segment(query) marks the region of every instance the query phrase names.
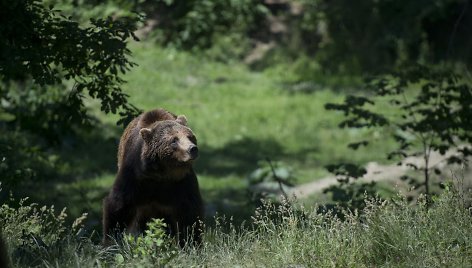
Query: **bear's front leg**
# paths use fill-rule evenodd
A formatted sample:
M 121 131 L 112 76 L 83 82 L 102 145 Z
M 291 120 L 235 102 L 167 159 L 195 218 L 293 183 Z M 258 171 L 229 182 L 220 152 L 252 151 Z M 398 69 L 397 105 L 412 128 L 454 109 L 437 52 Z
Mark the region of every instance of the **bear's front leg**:
M 189 215 L 182 215 L 176 222 L 175 227 L 177 235 L 179 246 L 183 247 L 189 244 L 196 246 L 200 246 L 202 242 L 203 227 L 202 216 L 198 213 L 193 213 Z
M 132 221 L 134 214 L 134 209 L 129 205 L 124 204 L 124 202 L 118 198 L 112 198 L 110 194 L 103 201 L 103 244 L 108 246 L 111 237 L 117 238 L 123 233 L 124 229 L 128 227 L 127 225 Z

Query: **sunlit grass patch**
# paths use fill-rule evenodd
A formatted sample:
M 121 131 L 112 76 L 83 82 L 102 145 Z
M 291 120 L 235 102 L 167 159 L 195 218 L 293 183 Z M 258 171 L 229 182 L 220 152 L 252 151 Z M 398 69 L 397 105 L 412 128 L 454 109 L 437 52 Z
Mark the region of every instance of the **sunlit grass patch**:
M 151 43 L 142 43 L 132 46 L 136 62 L 140 65 L 125 77 L 128 81 L 124 89 L 130 96 L 130 101 L 143 110 L 163 107 L 177 114 L 184 114 L 188 117 L 190 125 L 197 135 L 203 152 L 207 151 L 212 161 L 228 158 L 228 162 L 235 161 L 234 151 L 241 152 L 236 156 L 240 159 L 253 156 L 259 158 L 251 162 L 262 160 L 268 157 L 274 160 L 284 160 L 300 169 L 301 181 L 309 181 L 317 178 L 309 173 L 320 174 L 326 164 L 341 160 L 352 159 L 362 162 L 374 157 L 383 158 L 382 152 L 388 150 L 392 144 L 381 141 L 374 150 L 353 152 L 346 148 L 346 144 L 355 139 L 372 139 L 382 140 L 382 133 L 343 131 L 337 127 L 342 118 L 341 114 L 325 110 L 324 105 L 328 102 L 341 102 L 345 93 L 322 88 L 310 94 L 292 94 L 285 89 L 279 77 L 274 77 L 272 72 L 253 72 L 241 63 L 224 64 L 206 59 L 192 53 L 160 48 Z M 234 173 L 251 171 L 235 166 Z M 107 122 L 114 121 L 115 117 L 101 117 Z M 204 162 L 207 169 L 211 169 L 211 163 Z M 210 155 L 217 150 L 217 158 Z M 255 168 L 254 164 L 247 169 Z

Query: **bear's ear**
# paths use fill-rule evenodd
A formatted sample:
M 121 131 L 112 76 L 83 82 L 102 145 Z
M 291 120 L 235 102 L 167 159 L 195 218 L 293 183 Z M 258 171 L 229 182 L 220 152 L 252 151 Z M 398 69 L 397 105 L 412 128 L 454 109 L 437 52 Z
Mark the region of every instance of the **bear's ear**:
M 187 118 L 183 115 L 179 115 L 178 117 L 177 115 L 176 122 L 184 126 L 187 126 Z
M 142 138 L 146 141 L 150 141 L 152 136 L 152 134 L 151 129 L 147 128 L 144 128 L 140 129 L 140 134 Z

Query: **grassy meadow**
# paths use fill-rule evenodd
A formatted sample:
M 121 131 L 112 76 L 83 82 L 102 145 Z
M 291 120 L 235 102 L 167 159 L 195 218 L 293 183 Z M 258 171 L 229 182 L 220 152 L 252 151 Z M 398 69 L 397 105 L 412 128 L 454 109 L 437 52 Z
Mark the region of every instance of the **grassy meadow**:
M 241 0 L 150 1 L 26 0 L 0 5 L 2 42 L 0 52 L 0 267 L 97 267 L 472 267 L 472 171 L 470 167 L 472 128 L 471 45 L 472 11 L 464 0 L 438 0 L 433 4 L 408 1 L 361 1 L 354 5 L 348 1 L 310 0 L 277 1 Z M 112 188 L 117 170 L 117 149 L 125 126 L 116 124 L 132 113 L 160 108 L 185 116 L 198 141 L 199 157 L 194 164 L 205 209 L 201 244 L 188 243 L 183 247 L 161 219 L 151 219 L 143 233 L 124 232 L 102 245 L 102 201 Z M 167 210 L 166 204 L 148 203 L 138 215 L 151 208 Z
M 325 110 L 324 105 L 328 102 L 341 102 L 350 89 L 321 86 L 309 93 L 294 93 L 290 89 L 297 79 L 293 65 L 278 65 L 261 72 L 253 71 L 243 64 L 236 62 L 223 63 L 189 52 L 184 52 L 169 48 L 162 48 L 150 42 L 132 43 L 133 60 L 139 65 L 124 77 L 127 81 L 123 89 L 129 96 L 131 103 L 144 111 L 161 107 L 178 114 L 186 115 L 190 125 L 197 137 L 200 149 L 200 156 L 195 166 L 204 200 L 209 207 L 207 216 L 211 217 L 217 212 L 234 216 L 240 222 L 249 218 L 253 211 L 247 190 L 247 176 L 269 158 L 273 161 L 280 162 L 294 170 L 297 184 L 313 181 L 329 175 L 324 166 L 341 161 L 353 161 L 360 163 L 374 160 L 385 163 L 385 152 L 393 147 L 393 143 L 384 141 L 382 133 L 339 129 L 338 125 L 342 118 L 342 114 Z M 50 197 L 48 186 L 27 194 L 37 196 L 46 203 L 64 204 L 73 216 L 78 216 L 83 212 L 89 213 L 89 226 L 98 229 L 101 215 L 101 201 L 112 184 L 116 170 L 116 152 L 122 128 L 116 125 L 119 116 L 100 112 L 99 103 L 89 101 L 88 105 L 96 119 L 96 131 L 84 133 L 82 139 L 60 153 L 68 161 L 64 172 L 66 180 L 49 182 L 57 194 Z M 347 148 L 347 143 L 365 138 L 378 141 L 374 146 L 356 151 Z M 322 86 L 324 81 L 318 81 Z
M 343 114 L 325 110 L 324 105 L 329 102 L 341 102 L 352 89 L 331 85 L 321 78 L 314 90 L 298 93 L 291 90 L 298 80 L 292 65 L 278 65 L 263 71 L 255 71 L 238 62 L 219 62 L 195 54 L 157 46 L 149 42 L 132 44 L 133 60 L 140 65 L 124 77 L 127 81 L 124 88 L 132 103 L 144 111 L 160 107 L 186 116 L 198 139 L 201 155 L 195 166 L 207 211 L 204 247 L 179 249 L 166 237 L 149 238 L 141 245 L 132 239 L 104 249 L 97 243 L 100 239 L 101 201 L 113 183 L 116 170 L 116 151 L 122 128 L 116 125 L 119 116 L 100 112 L 99 103 L 92 101 L 86 103 L 95 119 L 92 131 L 83 131 L 79 139 L 67 140 L 58 155 L 63 161 L 58 172 L 63 175 L 22 193 L 41 205 L 29 204 L 29 200 L 19 204 L 2 205 L 2 214 L 8 215 L 3 231 L 17 267 L 155 267 L 161 265 L 180 267 L 396 267 L 439 267 L 443 266 L 466 267 L 472 260 L 470 244 L 471 220 L 463 202 L 464 198 L 451 191 L 439 198 L 431 210 L 424 204 L 413 206 L 401 199 L 387 203 L 375 200 L 360 214 L 349 214 L 344 221 L 331 214 L 320 214 L 314 200 L 330 200 L 320 193 L 302 202 L 306 207 L 267 205 L 257 210 L 248 193 L 247 176 L 268 158 L 293 168 L 298 184 L 314 181 L 329 175 L 323 166 L 342 161 L 387 163 L 384 154 L 395 145 L 382 132 L 349 130 L 337 128 Z M 347 148 L 346 144 L 362 139 L 374 141 L 373 145 L 356 151 Z M 382 183 L 379 190 L 392 188 Z M 67 207 L 65 213 L 59 213 L 58 208 Z M 21 235 L 25 227 L 31 233 Z M 41 206 L 55 204 L 56 208 Z

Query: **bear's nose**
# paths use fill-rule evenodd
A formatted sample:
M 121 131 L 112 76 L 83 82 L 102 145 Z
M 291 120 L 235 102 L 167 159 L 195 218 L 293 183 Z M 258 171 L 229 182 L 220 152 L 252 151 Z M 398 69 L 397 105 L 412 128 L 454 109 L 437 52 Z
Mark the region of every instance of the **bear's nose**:
M 191 146 L 189 150 L 189 153 L 191 157 L 191 159 L 196 159 L 198 156 L 198 147 L 196 146 Z

